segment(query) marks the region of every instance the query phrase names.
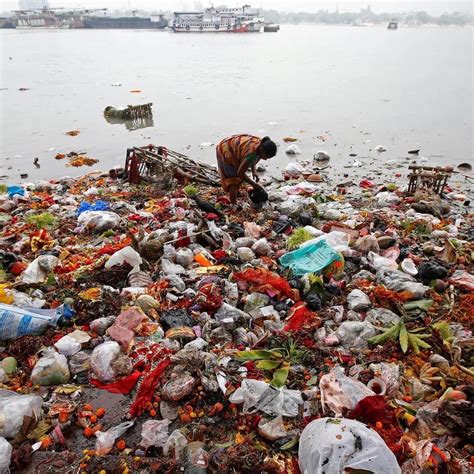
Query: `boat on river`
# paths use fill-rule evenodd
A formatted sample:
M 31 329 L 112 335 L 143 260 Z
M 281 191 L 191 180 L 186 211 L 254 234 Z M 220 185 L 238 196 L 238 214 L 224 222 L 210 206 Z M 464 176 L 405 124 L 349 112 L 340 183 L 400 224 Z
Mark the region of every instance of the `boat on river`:
M 250 5 L 244 5 L 243 7 L 235 8 L 216 8 L 214 7 L 208 8 L 201 12 L 175 12 L 173 22 L 172 28 L 174 32 L 206 32 L 221 33 L 225 32 L 230 33 L 242 33 L 259 32 L 263 31 L 265 25 L 265 21 L 259 17 L 259 11 L 252 9 Z
M 387 29 L 390 30 L 397 30 L 398 28 L 398 24 L 396 20 L 393 20 L 388 24 Z
M 264 32 L 277 32 L 280 30 L 280 26 L 279 24 L 271 23 L 266 23 L 264 27 Z
M 133 12 L 133 16 L 123 17 L 97 16 L 89 16 L 83 20 L 84 28 L 95 29 L 165 29 L 168 25 L 168 20 L 163 15 L 159 15 L 150 17 L 143 17 L 135 16 L 135 12 Z

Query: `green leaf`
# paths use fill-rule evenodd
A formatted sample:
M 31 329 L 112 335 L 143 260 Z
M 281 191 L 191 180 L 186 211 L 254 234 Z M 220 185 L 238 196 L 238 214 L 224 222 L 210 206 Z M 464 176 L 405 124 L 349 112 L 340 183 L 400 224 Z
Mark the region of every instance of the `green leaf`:
M 289 374 L 289 368 L 287 365 L 286 367 L 282 367 L 278 369 L 274 372 L 272 382 L 271 380 L 271 385 L 272 385 L 277 388 L 280 388 L 284 386 L 286 382 L 287 378 Z
M 448 322 L 444 321 L 439 321 L 433 325 L 433 328 L 439 332 L 443 340 L 449 340 L 453 338 L 453 334 L 452 333 Z
M 404 354 L 405 353 L 406 353 L 408 349 L 408 333 L 405 325 L 403 324 L 402 323 L 399 334 L 399 338 L 400 346 Z
M 296 437 L 294 438 L 293 438 L 289 441 L 281 446 L 280 449 L 284 451 L 292 449 L 298 442 L 298 438 Z
M 259 360 L 256 365 L 257 368 L 263 370 L 272 370 L 276 369 L 281 365 L 281 361 L 275 360 L 271 360 L 265 359 L 267 360 Z
M 407 311 L 418 309 L 427 312 L 434 302 L 430 299 L 422 299 L 424 300 L 412 301 L 404 304 L 403 307 L 404 310 Z
M 390 338 L 395 338 L 398 336 L 400 329 L 400 322 L 399 324 L 395 324 L 381 334 L 368 339 L 368 342 L 375 345 L 384 343 L 384 342 Z
M 270 359 L 276 357 L 281 356 L 281 354 L 277 352 L 273 352 L 268 350 L 252 350 L 248 351 L 240 351 L 236 353 L 235 358 L 241 361 L 251 361 L 263 359 Z

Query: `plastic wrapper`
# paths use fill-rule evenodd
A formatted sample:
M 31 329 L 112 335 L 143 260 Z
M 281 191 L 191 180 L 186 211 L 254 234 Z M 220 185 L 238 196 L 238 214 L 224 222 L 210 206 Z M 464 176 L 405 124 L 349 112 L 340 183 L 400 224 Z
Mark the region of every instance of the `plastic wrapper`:
M 133 421 L 128 421 L 111 428 L 105 432 L 99 431 L 94 434 L 97 438 L 96 442 L 95 449 L 97 455 L 102 456 L 107 455 L 111 451 L 116 440 L 120 437 L 130 428 L 134 425 Z
M 231 403 L 243 404 L 243 413 L 246 414 L 261 411 L 271 416 L 279 416 L 294 417 L 298 415 L 299 405 L 303 405 L 303 400 L 299 391 L 284 388 L 278 389 L 271 386 L 267 382 L 251 379 L 244 379 L 240 387 L 233 393 L 229 399 Z
M 382 208 L 383 207 L 387 207 L 400 203 L 401 199 L 398 195 L 392 192 L 385 191 L 377 194 L 376 199 L 378 207 Z
M 299 163 L 293 162 L 291 162 L 286 165 L 284 173 L 285 175 L 296 178 L 300 177 L 304 171 L 304 169 Z
M 4 438 L 0 436 L 0 473 L 5 473 L 9 472 L 9 470 L 11 459 L 12 449 L 13 451 L 12 445 Z
M 172 262 L 168 260 L 163 258 L 161 261 L 161 269 L 164 275 L 178 275 L 185 274 L 186 270 L 181 265 L 177 265 Z
M 187 268 L 193 263 L 194 259 L 194 256 L 193 251 L 187 248 L 181 248 L 176 251 L 176 262 L 177 264 L 183 266 L 181 267 Z
M 81 202 L 78 207 L 76 214 L 78 216 L 85 212 L 90 211 L 106 211 L 110 209 L 109 205 L 107 202 L 100 200 L 95 201 L 97 202 L 92 203 L 92 204 L 86 201 Z
M 319 273 L 334 262 L 337 261 L 343 262 L 342 258 L 332 247 L 328 245 L 326 241 L 322 240 L 315 244 L 302 247 L 301 248 L 283 255 L 279 260 L 281 265 L 285 267 L 290 268 L 295 276 L 301 276 L 307 273 Z
M 324 413 L 328 408 L 337 416 L 343 416 L 348 411 L 354 409 L 358 402 L 365 397 L 376 395 L 373 391 L 369 389 L 361 382 L 345 375 L 341 367 L 335 367 L 327 374 L 322 377 L 319 384 L 321 395 L 321 402 Z
M 58 353 L 52 349 L 46 349 L 43 356 L 38 360 L 33 369 L 31 375 L 31 380 L 33 384 L 45 386 L 56 385 L 67 383 L 69 381 L 70 375 L 69 369 L 66 357 L 63 355 Z
M 242 322 L 250 318 L 247 313 L 232 306 L 227 303 L 223 303 L 215 315 L 215 319 L 218 321 L 221 321 L 229 319 L 233 320 L 234 322 L 238 322 L 238 321 Z
M 90 361 L 91 368 L 98 379 L 103 382 L 110 382 L 117 376 L 116 372 L 112 366 L 112 362 L 117 358 L 120 353 L 120 347 L 118 343 L 114 341 L 107 341 L 95 348 L 92 353 Z
M 270 441 L 275 441 L 286 436 L 287 434 L 286 429 L 285 429 L 282 416 L 278 416 L 271 420 L 267 420 L 263 418 L 260 421 L 258 425 L 258 431 L 261 436 L 266 439 Z
M 76 375 L 82 372 L 86 372 L 90 370 L 90 355 L 85 352 L 81 351 L 69 358 L 68 362 L 70 371 L 72 375 Z
M 138 272 L 142 263 L 142 259 L 140 255 L 131 247 L 127 246 L 116 252 L 111 256 L 104 266 L 106 269 L 110 269 L 117 265 L 119 266 L 126 263 L 132 267 L 131 273 Z
M 27 284 L 32 284 L 42 282 L 46 279 L 48 275 L 52 272 L 59 262 L 58 258 L 52 255 L 41 255 L 32 262 L 29 265 L 26 269 L 22 274 L 20 278 L 20 282 Z
M 396 270 L 398 267 L 398 263 L 394 259 L 385 257 L 377 254 L 369 250 L 367 259 L 374 270 L 387 269 L 392 270 Z
M 141 436 L 141 440 L 140 444 L 143 448 L 147 449 L 152 446 L 159 448 L 163 448 L 169 438 L 168 429 L 171 422 L 168 418 L 163 420 L 148 420 L 143 423 L 142 427 Z
M 95 333 L 99 335 L 104 335 L 108 327 L 112 325 L 116 318 L 115 316 L 107 316 L 109 317 L 104 317 L 93 320 L 90 324 L 91 330 Z
M 0 341 L 14 339 L 26 335 L 42 335 L 48 326 L 55 326 L 62 313 L 60 308 L 53 310 L 42 310 L 34 308 L 20 308 L 10 305 L 0 304 Z
M 337 473 L 348 472 L 352 470 L 376 473 L 399 474 L 401 470 L 394 455 L 377 432 L 370 429 L 356 420 L 323 418 L 311 422 L 302 432 L 299 443 L 299 464 L 302 474 L 326 473 Z
M 20 430 L 23 424 L 23 418 L 27 416 L 39 419 L 41 414 L 42 398 L 35 395 L 21 395 L 10 390 L 0 389 L 0 420 L 3 420 L 0 424 L 0 436 L 7 438 L 13 438 Z
M 78 218 L 78 224 L 86 230 L 99 233 L 111 229 L 117 228 L 120 223 L 121 219 L 119 215 L 113 212 L 107 211 L 86 211 L 81 214 Z
M 248 313 L 252 311 L 268 305 L 270 298 L 266 295 L 259 293 L 252 293 L 247 296 L 244 307 L 244 311 Z
M 174 457 L 176 462 L 179 462 L 183 460 L 184 456 L 185 449 L 188 443 L 187 438 L 182 434 L 180 430 L 174 430 L 169 437 L 164 446 L 163 451 L 164 455 L 167 456 L 170 454 L 171 449 L 174 449 Z

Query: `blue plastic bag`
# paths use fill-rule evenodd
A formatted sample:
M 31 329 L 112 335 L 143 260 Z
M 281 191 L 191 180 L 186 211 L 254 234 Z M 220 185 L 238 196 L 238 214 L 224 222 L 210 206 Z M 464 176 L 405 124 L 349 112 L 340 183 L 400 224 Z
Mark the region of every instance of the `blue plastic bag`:
M 17 185 L 7 186 L 7 192 L 10 198 L 11 198 L 15 195 L 25 196 L 25 191 L 23 187 Z
M 76 212 L 77 217 L 78 216 L 84 212 L 89 211 L 106 211 L 110 209 L 110 207 L 108 203 L 104 201 L 100 200 L 99 200 L 92 204 L 91 204 L 85 201 L 81 202 Z
M 295 276 L 301 276 L 308 273 L 319 273 L 337 260 L 343 260 L 340 254 L 333 249 L 324 239 L 314 244 L 309 245 L 283 255 L 279 260 L 280 263 L 283 267 L 290 268 Z

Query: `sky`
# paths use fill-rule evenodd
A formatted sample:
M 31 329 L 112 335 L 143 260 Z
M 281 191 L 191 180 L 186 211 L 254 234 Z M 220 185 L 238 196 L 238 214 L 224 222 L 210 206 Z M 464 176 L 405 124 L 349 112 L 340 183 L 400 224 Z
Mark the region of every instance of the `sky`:
M 281 11 L 305 11 L 312 12 L 322 9 L 335 10 L 338 3 L 339 10 L 357 11 L 362 7 L 366 7 L 369 3 L 374 12 L 391 12 L 415 10 L 419 11 L 423 10 L 432 15 L 439 15 L 445 12 L 460 11 L 473 13 L 473 2 L 464 0 L 399 0 L 395 1 L 379 0 L 367 0 L 363 2 L 356 0 L 331 1 L 305 0 L 248 0 L 244 1 L 234 0 L 201 0 L 196 2 L 192 0 L 49 0 L 50 7 L 91 8 L 128 9 L 128 8 L 154 10 L 170 10 L 193 9 L 196 3 L 206 7 L 212 4 L 216 6 L 224 4 L 228 6 L 239 6 L 248 3 L 257 8 L 274 9 Z M 7 11 L 17 9 L 19 3 L 15 0 L 0 0 L 0 11 Z

